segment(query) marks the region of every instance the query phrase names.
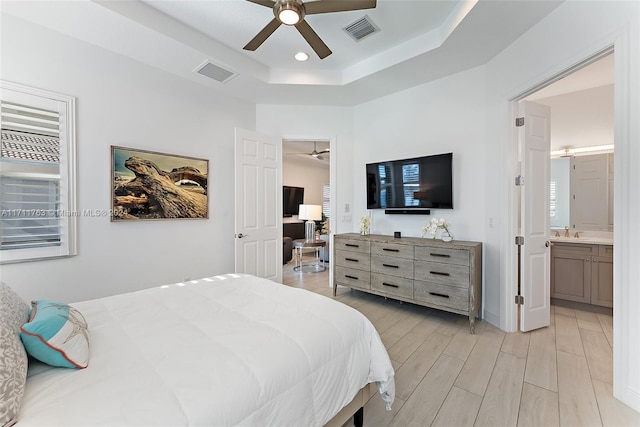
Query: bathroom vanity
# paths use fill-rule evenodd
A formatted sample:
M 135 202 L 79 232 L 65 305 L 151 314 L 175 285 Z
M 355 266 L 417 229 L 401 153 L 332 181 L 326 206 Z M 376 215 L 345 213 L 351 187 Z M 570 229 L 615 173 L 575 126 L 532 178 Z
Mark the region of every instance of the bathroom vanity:
M 552 238 L 551 255 L 551 297 L 553 298 L 613 308 L 613 244 L 612 239 L 604 238 L 575 238 Z

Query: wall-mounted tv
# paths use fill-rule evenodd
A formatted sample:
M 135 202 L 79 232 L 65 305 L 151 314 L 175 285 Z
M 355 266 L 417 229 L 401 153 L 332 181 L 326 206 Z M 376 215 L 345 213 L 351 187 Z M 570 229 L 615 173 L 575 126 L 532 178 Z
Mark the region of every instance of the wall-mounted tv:
M 299 205 L 304 203 L 304 188 L 299 187 L 283 186 L 283 217 L 289 217 L 299 214 Z
M 413 209 L 453 209 L 452 162 L 453 153 L 434 155 L 405 159 L 366 164 L 367 209 L 400 209 L 409 212 Z

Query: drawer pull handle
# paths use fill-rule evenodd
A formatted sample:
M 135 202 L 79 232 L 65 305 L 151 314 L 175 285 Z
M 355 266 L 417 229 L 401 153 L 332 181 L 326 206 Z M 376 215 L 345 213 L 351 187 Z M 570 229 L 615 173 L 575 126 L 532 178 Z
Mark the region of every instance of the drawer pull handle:
M 345 246 L 350 247 L 359 248 L 359 245 L 354 244 L 350 244 L 349 243 L 345 244 Z
M 431 253 L 430 252 L 430 256 L 437 257 L 449 258 L 452 255 L 447 254 Z
M 349 258 L 345 258 L 346 261 L 356 262 L 360 262 L 359 261 L 358 259 Z
M 450 276 L 450 274 L 448 273 L 434 271 L 430 271 L 430 274 L 444 276 Z
M 399 252 L 399 250 L 397 249 L 383 248 L 383 251 L 395 252 Z
M 400 267 L 396 265 L 384 264 L 385 263 L 381 264 L 385 267 L 394 268 L 398 269 Z
M 446 298 L 450 298 L 449 295 L 437 293 L 435 292 L 429 292 L 430 295 Z
M 383 282 L 383 286 L 386 286 L 395 288 L 399 288 L 399 285 L 391 284 Z
M 349 278 L 355 280 L 359 280 L 359 278 L 354 276 L 349 275 L 345 275 L 346 278 Z

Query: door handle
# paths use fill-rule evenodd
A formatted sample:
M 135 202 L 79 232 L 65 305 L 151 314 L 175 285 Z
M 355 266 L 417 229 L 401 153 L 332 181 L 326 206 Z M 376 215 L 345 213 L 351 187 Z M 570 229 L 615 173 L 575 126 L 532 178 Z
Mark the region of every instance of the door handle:
M 549 247 L 550 246 L 550 242 L 549 241 L 545 241 L 545 247 Z
M 238 235 L 237 233 L 237 238 L 242 239 L 240 238 L 248 237 L 248 235 L 244 235 L 243 233 L 239 233 Z

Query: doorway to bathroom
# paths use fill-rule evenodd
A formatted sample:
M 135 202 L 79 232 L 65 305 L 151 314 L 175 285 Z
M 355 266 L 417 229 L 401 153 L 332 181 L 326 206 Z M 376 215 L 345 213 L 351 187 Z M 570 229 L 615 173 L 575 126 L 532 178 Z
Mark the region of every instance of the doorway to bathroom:
M 519 187 L 520 234 L 529 245 L 519 247 L 519 295 L 524 295 L 524 304 L 519 306 L 518 329 L 525 331 L 549 325 L 551 304 L 610 313 L 613 307 L 613 238 L 614 90 L 613 49 L 608 49 L 577 66 L 569 73 L 520 98 L 518 104 L 525 109 L 533 110 L 538 107 L 543 113 L 534 112 L 527 129 L 521 132 L 519 153 L 520 171 L 526 170 L 526 184 Z M 525 141 L 546 132 L 549 139 L 548 154 L 543 155 L 540 149 L 531 150 Z M 541 119 L 547 113 L 550 126 Z

